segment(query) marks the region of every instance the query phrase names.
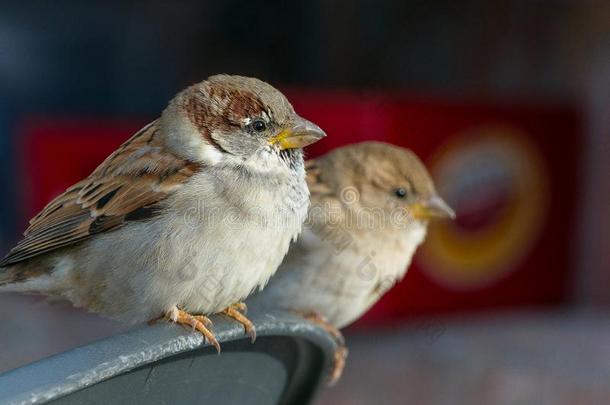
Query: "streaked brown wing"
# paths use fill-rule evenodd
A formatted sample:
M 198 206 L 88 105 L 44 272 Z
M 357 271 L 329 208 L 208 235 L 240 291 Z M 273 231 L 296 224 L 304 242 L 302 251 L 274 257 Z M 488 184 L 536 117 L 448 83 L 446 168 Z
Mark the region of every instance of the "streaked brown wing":
M 149 218 L 158 212 L 160 202 L 178 188 L 199 169 L 198 165 L 179 158 L 164 149 L 158 135 L 158 123 L 154 121 L 146 126 L 123 144 L 99 166 L 90 176 L 71 187 L 52 201 L 37 215 L 31 220 L 23 238 L 0 263 L 0 267 L 12 264 L 64 247 L 80 242 L 96 234 L 116 229 L 130 221 Z
M 323 175 L 323 170 L 320 168 L 316 159 L 311 159 L 305 162 L 306 179 L 311 196 L 312 200 L 315 198 L 319 198 L 332 195 L 332 190 L 330 186 L 324 182 Z

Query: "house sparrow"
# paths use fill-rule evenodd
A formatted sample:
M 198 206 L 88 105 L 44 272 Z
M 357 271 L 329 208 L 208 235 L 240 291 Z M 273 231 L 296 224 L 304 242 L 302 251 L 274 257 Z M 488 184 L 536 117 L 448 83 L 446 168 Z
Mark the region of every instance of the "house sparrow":
M 319 127 L 297 115 L 284 95 L 264 81 L 240 76 L 216 75 L 181 92 L 172 100 L 159 118 L 143 128 L 118 148 L 88 177 L 72 186 L 52 201 L 32 220 L 22 239 L 0 263 L 0 291 L 38 293 L 71 301 L 74 305 L 116 319 L 133 322 L 145 321 L 163 314 L 168 320 L 197 329 L 220 351 L 219 345 L 210 328 L 211 323 L 205 315 L 221 312 L 241 322 L 254 341 L 254 326 L 244 315 L 242 301 L 254 290 L 262 287 L 276 270 L 288 249 L 290 241 L 298 235 L 307 213 L 309 192 L 307 188 L 301 148 L 326 136 Z
M 337 149 L 322 157 L 306 162 L 307 180 L 311 194 L 309 215 L 301 235 L 291 247 L 280 268 L 265 289 L 247 301 L 250 306 L 260 309 L 280 308 L 298 312 L 324 327 L 337 338 L 338 348 L 335 354 L 335 368 L 331 376 L 331 383 L 336 382 L 341 374 L 347 352 L 339 329 L 348 325 L 360 317 L 405 275 L 416 249 L 424 240 L 429 220 L 436 218 L 454 218 L 454 212 L 437 194 L 432 180 L 425 167 L 415 154 L 403 148 L 376 142 L 366 142 Z

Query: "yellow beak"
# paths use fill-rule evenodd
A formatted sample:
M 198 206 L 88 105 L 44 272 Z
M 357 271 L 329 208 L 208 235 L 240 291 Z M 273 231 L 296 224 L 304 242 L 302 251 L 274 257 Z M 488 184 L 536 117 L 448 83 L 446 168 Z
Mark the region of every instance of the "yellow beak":
M 426 200 L 415 203 L 410 207 L 410 212 L 414 219 L 427 220 L 438 218 L 446 218 L 455 219 L 455 213 L 451 207 L 438 195 L 434 195 Z
M 313 123 L 298 116 L 293 126 L 285 129 L 268 141 L 272 145 L 278 145 L 280 150 L 289 149 L 302 148 L 320 140 L 326 136 L 325 132 L 319 127 Z

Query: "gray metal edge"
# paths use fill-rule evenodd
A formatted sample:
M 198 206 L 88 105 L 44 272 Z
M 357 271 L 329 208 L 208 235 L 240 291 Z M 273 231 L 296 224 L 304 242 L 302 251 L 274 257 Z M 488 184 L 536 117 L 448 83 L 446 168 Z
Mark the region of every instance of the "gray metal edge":
M 46 402 L 95 384 L 117 375 L 147 364 L 178 354 L 205 347 L 201 334 L 189 331 L 178 325 L 162 322 L 149 326 L 145 325 L 127 333 L 115 336 L 44 359 L 28 365 L 0 374 L 0 404 L 37 404 Z M 317 346 L 325 353 L 326 361 L 325 368 L 328 373 L 335 345 L 331 337 L 321 328 L 289 313 L 274 312 L 249 316 L 255 324 L 258 336 L 287 336 L 298 337 L 308 340 Z M 235 322 L 219 317 L 212 317 L 214 324 L 214 330 L 220 343 L 236 340 L 244 339 L 243 327 Z

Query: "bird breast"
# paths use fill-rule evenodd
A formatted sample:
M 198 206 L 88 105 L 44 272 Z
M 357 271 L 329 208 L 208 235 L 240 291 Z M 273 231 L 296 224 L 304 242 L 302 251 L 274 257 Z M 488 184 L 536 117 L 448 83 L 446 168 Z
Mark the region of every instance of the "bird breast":
M 234 303 L 245 299 L 252 291 L 265 285 L 280 264 L 288 249 L 291 240 L 299 234 L 308 209 L 308 193 L 303 173 L 272 178 L 241 173 L 236 169 L 218 171 L 205 170 L 193 176 L 187 184 L 170 197 L 162 214 L 151 221 L 135 223 L 92 241 L 78 267 L 85 270 L 84 280 L 95 280 L 95 285 L 105 288 L 83 288 L 83 294 L 73 291 L 70 299 L 78 305 L 80 298 L 89 300 L 81 305 L 115 318 L 140 321 L 149 319 L 176 305 L 195 313 L 215 313 Z
M 349 324 L 361 316 L 390 288 L 405 275 L 415 250 L 425 238 L 426 228 L 423 224 L 414 224 L 410 230 L 388 230 L 355 234 L 345 243 L 336 243 L 332 238 L 335 233 L 305 228 L 297 243 L 290 250 L 280 269 L 263 291 L 249 300 L 254 307 L 279 307 L 306 312 L 313 311 L 325 316 L 331 323 L 340 328 Z

